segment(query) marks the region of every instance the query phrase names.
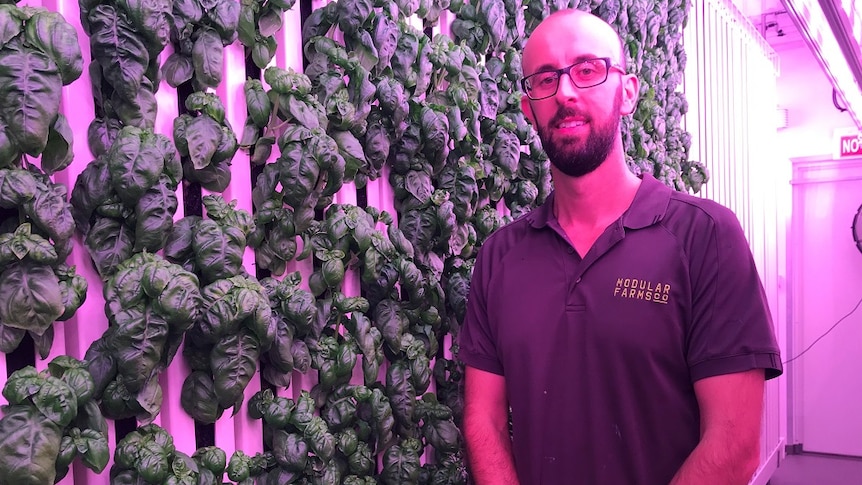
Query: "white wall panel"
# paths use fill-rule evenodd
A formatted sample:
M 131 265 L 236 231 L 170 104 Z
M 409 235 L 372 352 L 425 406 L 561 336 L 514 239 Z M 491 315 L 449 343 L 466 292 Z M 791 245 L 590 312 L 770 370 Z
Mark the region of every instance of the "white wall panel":
M 684 81 L 684 91 L 689 104 L 684 126 L 692 135 L 690 158 L 705 163 L 711 175 L 700 195 L 723 204 L 735 212 L 747 237 L 769 300 L 777 336 L 783 350 L 786 328 L 785 250 L 787 220 L 790 206 L 789 163 L 776 154 L 776 83 L 778 72 L 777 56 L 730 0 L 705 0 L 692 3 L 684 39 L 688 60 Z M 786 387 L 783 377 L 767 382 L 762 431 L 762 466 L 753 483 L 765 484 L 783 453 L 786 433 Z

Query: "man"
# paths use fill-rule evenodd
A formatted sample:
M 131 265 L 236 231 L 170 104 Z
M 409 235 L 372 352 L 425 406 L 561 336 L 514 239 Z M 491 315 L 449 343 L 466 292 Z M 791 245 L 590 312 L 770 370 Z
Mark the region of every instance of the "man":
M 639 81 L 626 73 L 620 39 L 609 25 L 587 13 L 569 10 L 552 14 L 535 29 L 523 52 L 523 112 L 536 128 L 551 162 L 555 191 L 542 206 L 492 235 L 481 249 L 474 270 L 466 318 L 461 332 L 459 357 L 466 365 L 464 430 L 470 469 L 477 484 L 668 485 L 745 485 L 758 467 L 764 379 L 781 375 L 782 368 L 765 297 L 748 245 L 735 214 L 716 203 L 671 190 L 647 174 L 640 178 L 628 170 L 619 129 L 620 118 L 635 111 Z M 511 407 L 511 438 L 507 419 Z

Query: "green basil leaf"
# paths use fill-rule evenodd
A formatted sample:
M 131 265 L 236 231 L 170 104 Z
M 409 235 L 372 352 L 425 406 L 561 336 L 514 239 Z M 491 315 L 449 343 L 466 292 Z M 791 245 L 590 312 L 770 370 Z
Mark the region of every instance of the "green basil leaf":
M 77 399 L 72 388 L 61 380 L 52 376 L 46 376 L 37 394 L 32 397 L 33 403 L 42 414 L 51 421 L 61 427 L 65 427 L 74 419 L 77 414 Z
M 135 242 L 133 251 L 137 252 L 145 250 L 153 253 L 163 248 L 173 224 L 173 219 L 178 207 L 176 193 L 164 184 L 156 184 L 140 197 L 135 207 L 136 224 L 135 233 Z
M 460 448 L 460 432 L 451 418 L 446 420 L 436 420 L 426 421 L 422 428 L 423 434 L 426 438 L 427 442 L 433 446 L 438 453 L 452 453 L 457 452 Z
M 143 388 L 134 397 L 134 401 L 133 405 L 136 411 L 135 417 L 140 423 L 145 424 L 151 423 L 160 412 L 163 399 L 162 390 L 158 380 L 158 374 L 154 372 L 144 384 Z
M 329 429 L 334 432 L 347 428 L 347 431 L 354 431 L 347 427 L 353 425 L 357 418 L 357 409 L 352 397 L 346 397 L 327 404 L 320 413 Z M 346 451 L 342 450 L 342 444 L 341 437 L 338 438 L 338 448 L 346 455 L 350 455 Z M 355 448 L 356 443 L 352 441 L 352 446 Z M 354 441 L 355 439 L 355 431 L 354 433 Z
M 146 70 L 150 62 L 150 56 L 142 38 L 131 24 L 110 4 L 100 4 L 86 14 L 90 27 L 91 54 L 101 68 L 103 77 L 123 99 L 135 99 L 141 89 Z
M 6 123 L 0 118 L 0 169 L 9 167 L 16 163 L 21 154 L 18 150 L 16 144 L 11 140 L 7 131 Z
M 195 323 L 194 330 L 196 339 L 205 344 L 214 344 L 224 335 L 236 332 L 241 324 L 236 317 L 237 311 L 234 290 L 234 281 L 230 279 L 219 279 L 204 287 L 201 292 L 203 300 L 203 313 L 200 319 Z
M 132 207 L 146 191 L 158 182 L 160 176 L 164 169 L 164 155 L 155 138 L 163 136 L 156 135 L 151 132 L 133 127 L 127 126 L 120 131 L 108 154 L 108 166 L 111 176 L 112 185 L 121 200 Z
M 380 61 L 379 55 L 370 31 L 366 30 L 360 30 L 354 33 L 355 38 L 347 46 L 358 56 L 360 65 L 367 71 L 370 71 L 376 67 Z M 346 35 L 346 40 L 350 39 Z
M 308 156 L 300 147 L 296 147 L 288 152 L 283 151 L 277 162 L 279 173 L 279 179 L 283 188 L 284 202 L 294 208 L 299 208 L 314 189 L 320 175 L 320 167 L 311 156 Z
M 331 2 L 322 7 L 314 9 L 303 24 L 302 33 L 302 45 L 305 45 L 314 37 L 326 35 L 333 25 L 336 18 L 337 6 L 337 2 Z
M 418 453 L 411 449 L 405 447 L 400 444 L 396 444 L 385 451 L 383 455 L 383 470 L 381 474 L 382 483 L 386 485 L 391 485 L 407 483 L 415 483 L 418 481 L 421 467 Z
M 307 345 L 303 340 L 295 339 L 291 346 L 291 352 L 293 359 L 295 369 L 302 373 L 306 373 L 311 365 L 311 355 Z
M 264 80 L 276 94 L 293 95 L 303 97 L 309 94 L 312 90 L 311 80 L 305 74 L 295 72 L 291 67 L 286 70 L 275 67 L 269 67 L 264 72 Z
M 184 272 L 175 273 L 164 289 L 153 303 L 153 309 L 163 316 L 170 325 L 180 331 L 185 331 L 196 321 L 201 312 L 202 302 L 198 279 L 193 273 Z
M 259 27 L 260 34 L 263 38 L 272 36 L 278 32 L 282 27 L 282 12 L 278 10 L 272 9 L 266 11 L 260 18 L 258 25 Z
M 360 441 L 357 446 L 357 451 L 348 456 L 348 466 L 351 473 L 360 476 L 368 476 L 372 474 L 376 461 L 372 456 L 371 450 L 365 442 Z M 358 481 L 356 485 L 365 485 L 366 481 Z M 349 482 L 345 479 L 345 485 Z
M 87 297 L 87 279 L 82 276 L 75 274 L 68 277 L 63 277 L 56 268 L 54 271 L 60 279 L 60 294 L 63 300 L 63 314 L 56 319 L 60 321 L 65 321 L 71 318 L 84 302 Z
M 246 99 L 246 105 L 250 117 L 258 128 L 262 128 L 268 124 L 272 110 L 272 104 L 263 87 L 262 83 L 256 79 L 248 79 L 244 86 L 244 92 Z
M 192 245 L 195 256 L 196 265 L 201 272 L 203 282 L 210 282 L 238 274 L 242 265 L 242 258 L 246 245 L 246 238 L 242 231 L 235 227 L 222 227 L 211 220 L 203 220 L 197 228 L 193 236 Z
M 216 30 L 205 28 L 199 32 L 198 37 L 194 44 L 192 52 L 192 60 L 195 71 L 195 78 L 201 85 L 209 87 L 216 87 L 221 83 L 223 63 L 223 43 Z
M 194 371 L 185 380 L 181 392 L 181 406 L 189 415 L 197 421 L 205 423 L 213 423 L 223 414 L 223 409 L 219 407 L 218 398 L 216 394 L 212 377 L 206 373 L 201 371 Z
M 231 182 L 231 172 L 229 164 L 210 164 L 202 169 L 198 170 L 193 167 L 190 163 L 183 163 L 183 171 L 185 178 L 191 182 L 198 182 L 203 188 L 212 192 L 223 192 Z
M 264 136 L 266 137 L 261 137 L 254 142 L 254 149 L 251 158 L 251 162 L 255 165 L 262 165 L 268 161 L 272 152 L 272 148 L 275 143 L 274 137 L 270 136 Z
M 121 263 L 131 257 L 133 253 L 133 234 L 131 229 L 122 222 L 112 218 L 98 218 L 87 234 L 84 243 L 101 277 L 105 278 L 113 274 Z
M 169 233 L 164 248 L 163 254 L 167 260 L 181 265 L 194 256 L 194 252 L 192 248 L 192 241 L 196 227 L 203 219 L 199 216 L 187 216 L 174 223 Z
M 168 478 L 171 469 L 170 460 L 172 453 L 160 446 L 150 437 L 145 435 L 138 453 L 138 461 L 135 467 L 142 478 L 148 483 L 162 483 Z
M 170 35 L 172 8 L 172 2 L 165 0 L 119 0 L 118 4 L 123 8 L 137 31 L 146 39 L 151 53 L 158 54 L 170 40 Z
M 0 324 L 0 352 L 8 354 L 17 349 L 27 330 L 12 327 Z
M 73 138 L 72 132 L 67 120 L 62 114 L 59 114 L 49 130 L 47 144 L 43 152 L 41 160 L 41 167 L 49 175 L 64 169 L 71 164 L 74 154 L 72 150 Z
M 226 470 L 229 479 L 237 482 L 241 482 L 249 478 L 250 473 L 249 466 L 250 458 L 245 453 L 237 449 L 231 457 Z
M 338 151 L 345 161 L 347 166 L 345 170 L 348 173 L 353 174 L 365 167 L 368 163 L 362 146 L 356 137 L 350 131 L 339 131 L 335 130 L 329 133 L 338 145 Z M 347 176 L 348 180 L 353 176 Z
M 338 27 L 346 34 L 353 34 L 360 30 L 373 11 L 374 3 L 370 0 L 337 0 L 336 17 L 338 20 Z
M 37 193 L 39 185 L 36 180 L 30 172 L 25 170 L 8 169 L 4 169 L 0 171 L 0 207 L 9 209 L 16 208 L 35 197 Z
M 71 463 L 78 454 L 78 450 L 72 437 L 68 435 L 62 437 L 60 448 L 55 466 L 56 474 L 55 480 L 64 477 L 68 472 L 68 468 Z
M 238 37 L 241 43 L 246 47 L 252 47 L 255 42 L 256 33 L 255 15 L 256 11 L 259 7 L 253 3 L 254 7 L 251 5 L 241 5 L 239 15 L 237 30 Z
M 405 186 L 408 192 L 421 203 L 424 204 L 430 201 L 433 187 L 430 175 L 423 171 L 418 171 L 410 170 L 405 177 Z
M 51 326 L 46 329 L 44 333 L 40 335 L 36 334 L 32 331 L 28 332 L 33 340 L 35 349 L 38 356 L 43 360 L 47 358 L 50 353 L 54 338 L 53 326 Z
M 51 267 L 25 262 L 8 266 L 0 276 L 0 320 L 4 325 L 30 331 L 41 336 L 63 312 L 62 298 L 60 293 L 59 282 Z
M 175 267 L 168 264 L 164 264 L 160 259 L 144 264 L 142 269 L 135 271 L 135 278 L 140 281 L 140 286 L 146 296 L 151 299 L 157 298 L 166 287 L 174 276 L 175 272 Z M 124 274 L 124 270 L 121 270 L 120 274 Z M 114 280 L 118 279 L 115 275 Z
M 218 124 L 223 124 L 225 119 L 225 112 L 224 107 L 220 100 L 216 95 L 205 92 L 197 91 L 186 97 L 185 105 L 189 112 L 206 114 Z
M 110 336 L 115 330 L 109 330 L 103 337 L 98 339 L 91 344 L 85 354 L 85 360 L 87 363 L 87 369 L 93 377 L 95 385 L 94 394 L 94 398 L 100 399 L 109 383 L 113 381 L 117 373 L 117 367 L 116 362 L 113 356 L 113 348 Z
M 31 366 L 27 366 L 12 373 L 3 388 L 2 394 L 8 401 L 12 405 L 28 402 L 31 397 L 38 393 L 45 376 L 38 372 Z
M 14 233 L 7 233 L 0 236 L 0 260 L 5 264 L 22 260 L 26 258 L 34 262 L 52 265 L 57 263 L 57 254 L 55 249 L 50 242 L 38 234 L 32 234 L 30 223 L 25 223 L 18 226 Z
M 13 4 L 8 4 L 6 5 L 0 5 L 0 45 L 5 45 L 22 32 L 22 23 L 17 14 L 18 7 Z
M 210 9 L 205 9 L 206 14 L 211 22 L 210 23 L 215 29 L 224 44 L 231 44 L 237 37 L 237 31 L 241 9 L 240 2 L 233 0 L 222 0 L 217 2 L 214 7 Z
M 208 446 L 206 447 L 199 448 L 193 453 L 192 457 L 201 467 L 210 471 L 214 474 L 220 476 L 224 474 L 227 464 L 227 459 L 225 451 L 215 446 Z
M 46 54 L 39 50 L 25 48 L 19 43 L 13 43 L 0 50 L 0 115 L 6 123 L 6 133 L 17 146 L 18 151 L 34 156 L 39 156 L 46 147 L 50 128 L 58 114 L 62 84 L 58 68 Z
M 371 398 L 371 409 L 377 434 L 377 439 L 378 449 L 393 439 L 393 430 L 395 422 L 389 400 L 380 388 L 373 388 Z
M 106 467 L 110 457 L 107 435 L 103 434 L 91 429 L 81 430 L 81 441 L 86 451 L 81 452 L 83 462 L 86 467 L 97 473 L 101 473 Z
M 218 145 L 214 154 L 211 160 L 211 164 L 222 164 L 219 162 L 228 161 L 228 165 L 233 158 L 238 148 L 236 136 L 230 128 L 226 126 L 220 126 L 220 135 Z
M 62 434 L 58 426 L 46 418 L 36 409 L 30 406 L 13 406 L 4 410 L 4 415 L 0 422 L 0 476 L 10 483 L 30 484 L 34 485 L 55 483 L 55 462 L 59 454 Z
M 214 385 L 219 404 L 223 409 L 236 405 L 235 412 L 238 411 L 243 397 L 243 391 L 255 373 L 259 356 L 259 340 L 253 335 L 246 332 L 226 336 L 221 339 L 212 350 L 211 357 L 211 368 L 215 378 Z
M 203 19 L 203 10 L 200 2 L 195 0 L 174 0 L 172 10 L 177 28 L 186 26 L 188 24 L 197 24 Z M 182 37 L 181 40 L 187 39 L 189 37 Z M 190 31 L 187 35 L 191 35 Z
M 95 118 L 90 124 L 88 128 L 88 146 L 92 154 L 96 157 L 100 157 L 107 153 L 117 136 L 122 126 L 120 122 L 112 118 L 107 119 L 99 118 Z
M 396 48 L 391 60 L 391 66 L 394 78 L 406 88 L 410 88 L 416 85 L 416 63 L 419 50 L 419 38 L 415 31 L 411 29 L 402 31 Z
M 90 217 L 96 209 L 110 198 L 113 192 L 111 185 L 111 176 L 105 159 L 100 157 L 88 164 L 75 181 L 75 187 L 72 192 L 71 202 L 72 206 L 72 215 L 79 232 L 88 233 L 90 226 Z
M 107 422 L 102 413 L 96 400 L 91 400 L 82 405 L 79 405 L 78 414 L 73 422 L 73 426 L 83 430 L 93 430 L 103 435 L 108 436 L 108 431 Z
M 287 109 L 291 115 L 298 123 L 307 128 L 310 129 L 320 128 L 321 126 L 319 113 L 314 108 L 309 106 L 306 102 L 293 95 L 287 95 L 288 104 Z
M 303 431 L 303 435 L 311 450 L 317 456 L 321 458 L 324 462 L 328 462 L 333 456 L 335 452 L 336 442 L 335 437 L 328 430 L 326 424 L 320 416 L 313 416 Z
M 117 348 L 116 355 L 119 373 L 123 376 L 125 387 L 134 394 L 140 391 L 159 363 L 168 338 L 169 326 L 163 318 L 149 309 L 142 311 L 135 309 L 128 309 L 118 314 L 115 319 L 117 329 L 114 338 L 114 344 Z
M 277 463 L 286 470 L 300 472 L 305 470 L 308 458 L 309 448 L 302 435 L 289 433 L 278 429 L 273 436 L 273 454 Z
M 60 13 L 44 11 L 35 14 L 26 22 L 25 33 L 25 39 L 29 44 L 37 47 L 50 57 L 59 69 L 63 85 L 67 85 L 80 77 L 83 69 L 83 59 L 75 28 L 65 20 Z
M 61 379 L 64 382 L 73 390 L 76 397 L 76 401 L 79 409 L 87 402 L 91 399 L 95 390 L 95 384 L 92 375 L 86 369 L 80 368 L 75 368 L 71 369 L 66 369 L 63 373 Z
M 208 116 L 198 116 L 188 123 L 185 134 L 189 149 L 189 155 L 195 169 L 202 169 L 210 164 L 211 160 L 217 149 L 220 138 L 222 134 L 221 129 L 217 122 Z
M 190 57 L 174 51 L 168 58 L 162 67 L 162 72 L 166 82 L 171 86 L 175 88 L 184 83 L 192 79 L 194 72 L 194 66 Z
M 379 59 L 375 68 L 378 75 L 385 69 L 390 67 L 391 61 L 399 42 L 400 32 L 397 24 L 387 16 L 383 15 L 379 15 L 375 17 L 375 22 L 372 37 Z
M 26 201 L 23 205 L 24 212 L 30 217 L 34 225 L 48 233 L 54 244 L 59 260 L 65 260 L 71 251 L 70 241 L 74 233 L 75 226 L 71 211 L 71 205 L 66 201 L 67 189 L 64 184 L 55 184 L 47 179 L 48 184 L 37 184 L 37 190 L 33 199 Z
M 397 422 L 403 426 L 407 427 L 411 426 L 416 400 L 416 391 L 413 387 L 410 381 L 411 376 L 410 369 L 403 360 L 391 363 L 387 369 L 386 378 L 386 394 L 389 399 L 393 414 Z
M 419 6 L 419 0 L 398 0 L 395 2 L 398 7 L 403 15 L 407 17 L 412 16 L 417 10 Z

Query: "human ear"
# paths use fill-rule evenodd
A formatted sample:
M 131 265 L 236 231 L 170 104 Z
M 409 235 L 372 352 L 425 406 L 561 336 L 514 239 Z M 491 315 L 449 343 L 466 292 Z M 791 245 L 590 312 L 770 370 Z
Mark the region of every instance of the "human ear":
M 639 92 L 639 81 L 637 77 L 633 75 L 624 75 L 622 78 L 622 101 L 620 107 L 620 114 L 624 116 L 631 114 L 636 110 Z

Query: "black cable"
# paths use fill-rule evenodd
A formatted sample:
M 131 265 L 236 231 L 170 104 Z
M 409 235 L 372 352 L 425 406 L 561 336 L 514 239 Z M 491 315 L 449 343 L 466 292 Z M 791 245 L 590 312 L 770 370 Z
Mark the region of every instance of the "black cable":
M 833 87 L 832 98 L 834 107 L 840 112 L 846 112 L 847 108 L 839 106 L 837 96 L 837 90 Z
M 862 304 L 862 297 L 860 299 L 852 310 L 841 318 L 830 328 L 826 332 L 819 336 L 819 337 L 800 353 L 794 357 L 784 362 L 783 361 L 783 366 L 797 359 L 809 351 L 814 345 L 831 332 L 844 320 L 853 314 Z

